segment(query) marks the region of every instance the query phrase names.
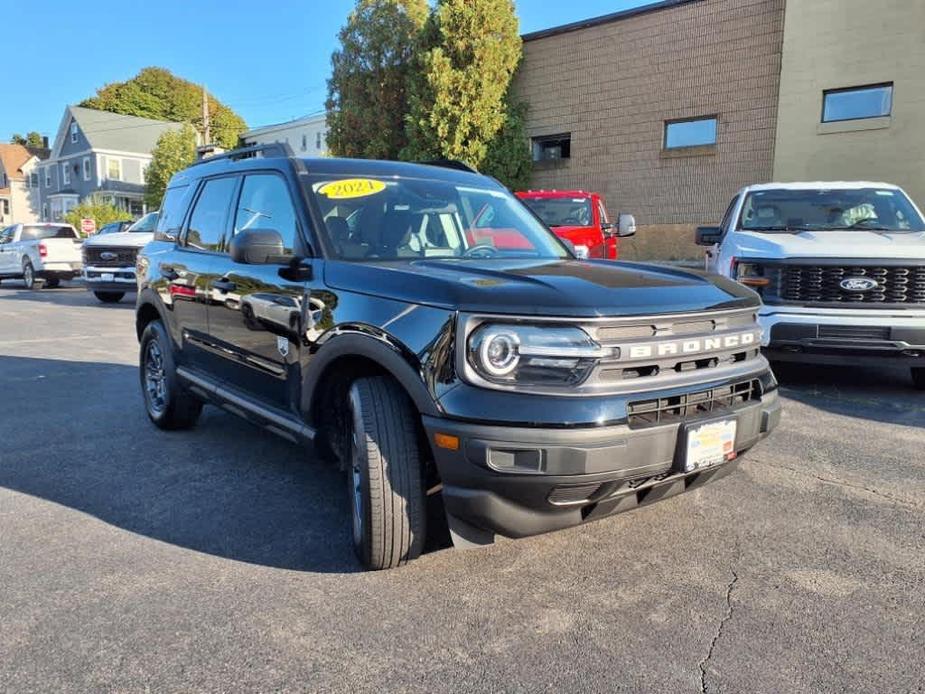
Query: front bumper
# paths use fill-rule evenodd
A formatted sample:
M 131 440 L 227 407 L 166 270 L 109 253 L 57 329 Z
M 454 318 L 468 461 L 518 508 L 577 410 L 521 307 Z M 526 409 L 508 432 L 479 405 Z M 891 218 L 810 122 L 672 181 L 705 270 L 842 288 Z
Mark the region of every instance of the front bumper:
M 699 420 L 688 420 L 635 429 L 627 425 L 580 428 L 535 428 L 464 423 L 437 417 L 424 417 L 424 427 L 431 442 L 438 433 L 458 437 L 459 447 L 455 450 L 432 446 L 443 487 L 443 500 L 451 530 L 457 543 L 485 544 L 498 535 L 515 538 L 539 534 L 579 524 L 666 498 L 726 475 L 736 464 L 732 461 L 688 473 L 683 471 L 680 456 L 683 425 Z M 764 393 L 761 398 L 729 409 L 715 412 L 701 421 L 734 416 L 738 422 L 735 446 L 736 454 L 745 452 L 774 429 L 781 418 L 777 389 Z
M 902 311 L 859 309 L 835 309 L 831 310 L 765 305 L 759 315 L 759 321 L 764 330 L 763 346 L 766 354 L 771 360 L 840 365 L 856 365 L 866 363 L 882 365 L 925 366 L 925 312 L 918 310 Z
M 113 267 L 86 266 L 83 275 L 87 288 L 92 291 L 119 291 L 123 292 L 136 291 L 137 285 L 135 266 Z

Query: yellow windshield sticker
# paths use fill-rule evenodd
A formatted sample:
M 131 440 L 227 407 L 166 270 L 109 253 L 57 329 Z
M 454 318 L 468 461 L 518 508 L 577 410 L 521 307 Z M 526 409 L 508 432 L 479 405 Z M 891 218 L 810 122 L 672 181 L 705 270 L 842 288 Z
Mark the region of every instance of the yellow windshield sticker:
M 384 182 L 372 179 L 364 179 L 357 178 L 339 180 L 324 184 L 318 190 L 319 193 L 330 199 L 336 199 L 340 200 L 364 197 L 373 195 L 383 191 L 386 186 Z

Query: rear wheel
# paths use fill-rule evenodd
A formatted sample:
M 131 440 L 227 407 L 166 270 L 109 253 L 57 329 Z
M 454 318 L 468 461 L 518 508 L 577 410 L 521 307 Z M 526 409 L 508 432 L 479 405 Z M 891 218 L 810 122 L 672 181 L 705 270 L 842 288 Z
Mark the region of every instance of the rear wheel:
M 911 372 L 913 383 L 915 388 L 919 390 L 925 390 L 925 368 L 912 368 Z
M 142 335 L 140 351 L 140 380 L 147 414 L 153 423 L 160 428 L 168 430 L 185 429 L 193 427 L 199 418 L 203 403 L 182 386 L 177 375 L 169 338 L 163 325 L 158 319 L 147 325 Z
M 32 263 L 29 259 L 24 259 L 23 264 L 22 277 L 26 289 L 31 290 L 37 288 L 37 285 L 35 273 Z
M 94 294 L 102 303 L 118 303 L 124 296 L 124 292 L 95 291 Z
M 426 530 L 425 499 L 417 435 L 416 414 L 406 395 L 395 382 L 386 377 L 359 378 L 350 387 L 348 400 L 351 428 L 348 481 L 355 552 L 365 567 L 374 570 L 398 567 L 419 556 L 423 548 Z

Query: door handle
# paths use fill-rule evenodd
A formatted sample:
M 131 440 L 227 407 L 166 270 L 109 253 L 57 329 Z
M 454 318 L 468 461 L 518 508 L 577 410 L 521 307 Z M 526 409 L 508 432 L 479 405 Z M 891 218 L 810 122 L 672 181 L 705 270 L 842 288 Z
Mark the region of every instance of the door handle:
M 229 280 L 221 279 L 213 282 L 212 286 L 216 289 L 223 293 L 231 292 L 236 289 L 236 284 Z
M 173 266 L 167 265 L 161 265 L 160 270 L 161 274 L 167 279 L 171 281 L 175 280 L 179 278 L 179 274 Z

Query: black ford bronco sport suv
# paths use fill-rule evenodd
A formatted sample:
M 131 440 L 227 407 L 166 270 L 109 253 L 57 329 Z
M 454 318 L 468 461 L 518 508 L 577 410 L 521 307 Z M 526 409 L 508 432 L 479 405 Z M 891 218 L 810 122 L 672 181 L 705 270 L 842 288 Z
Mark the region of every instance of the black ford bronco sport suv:
M 155 237 L 138 256 L 137 334 L 140 340 L 140 379 L 148 415 L 161 429 L 191 428 L 208 401 L 340 462 L 348 482 L 355 549 L 367 568 L 398 567 L 421 553 L 425 538 L 426 506 L 441 499 L 454 545 L 486 544 L 496 536 L 523 537 L 579 524 L 676 494 L 726 474 L 740 455 L 769 433 L 779 421 L 777 383 L 759 349 L 758 296 L 731 280 L 690 271 L 608 261 L 581 261 L 502 185 L 461 166 L 293 157 L 287 147 L 265 144 L 206 159 L 173 176 L 163 201 Z

